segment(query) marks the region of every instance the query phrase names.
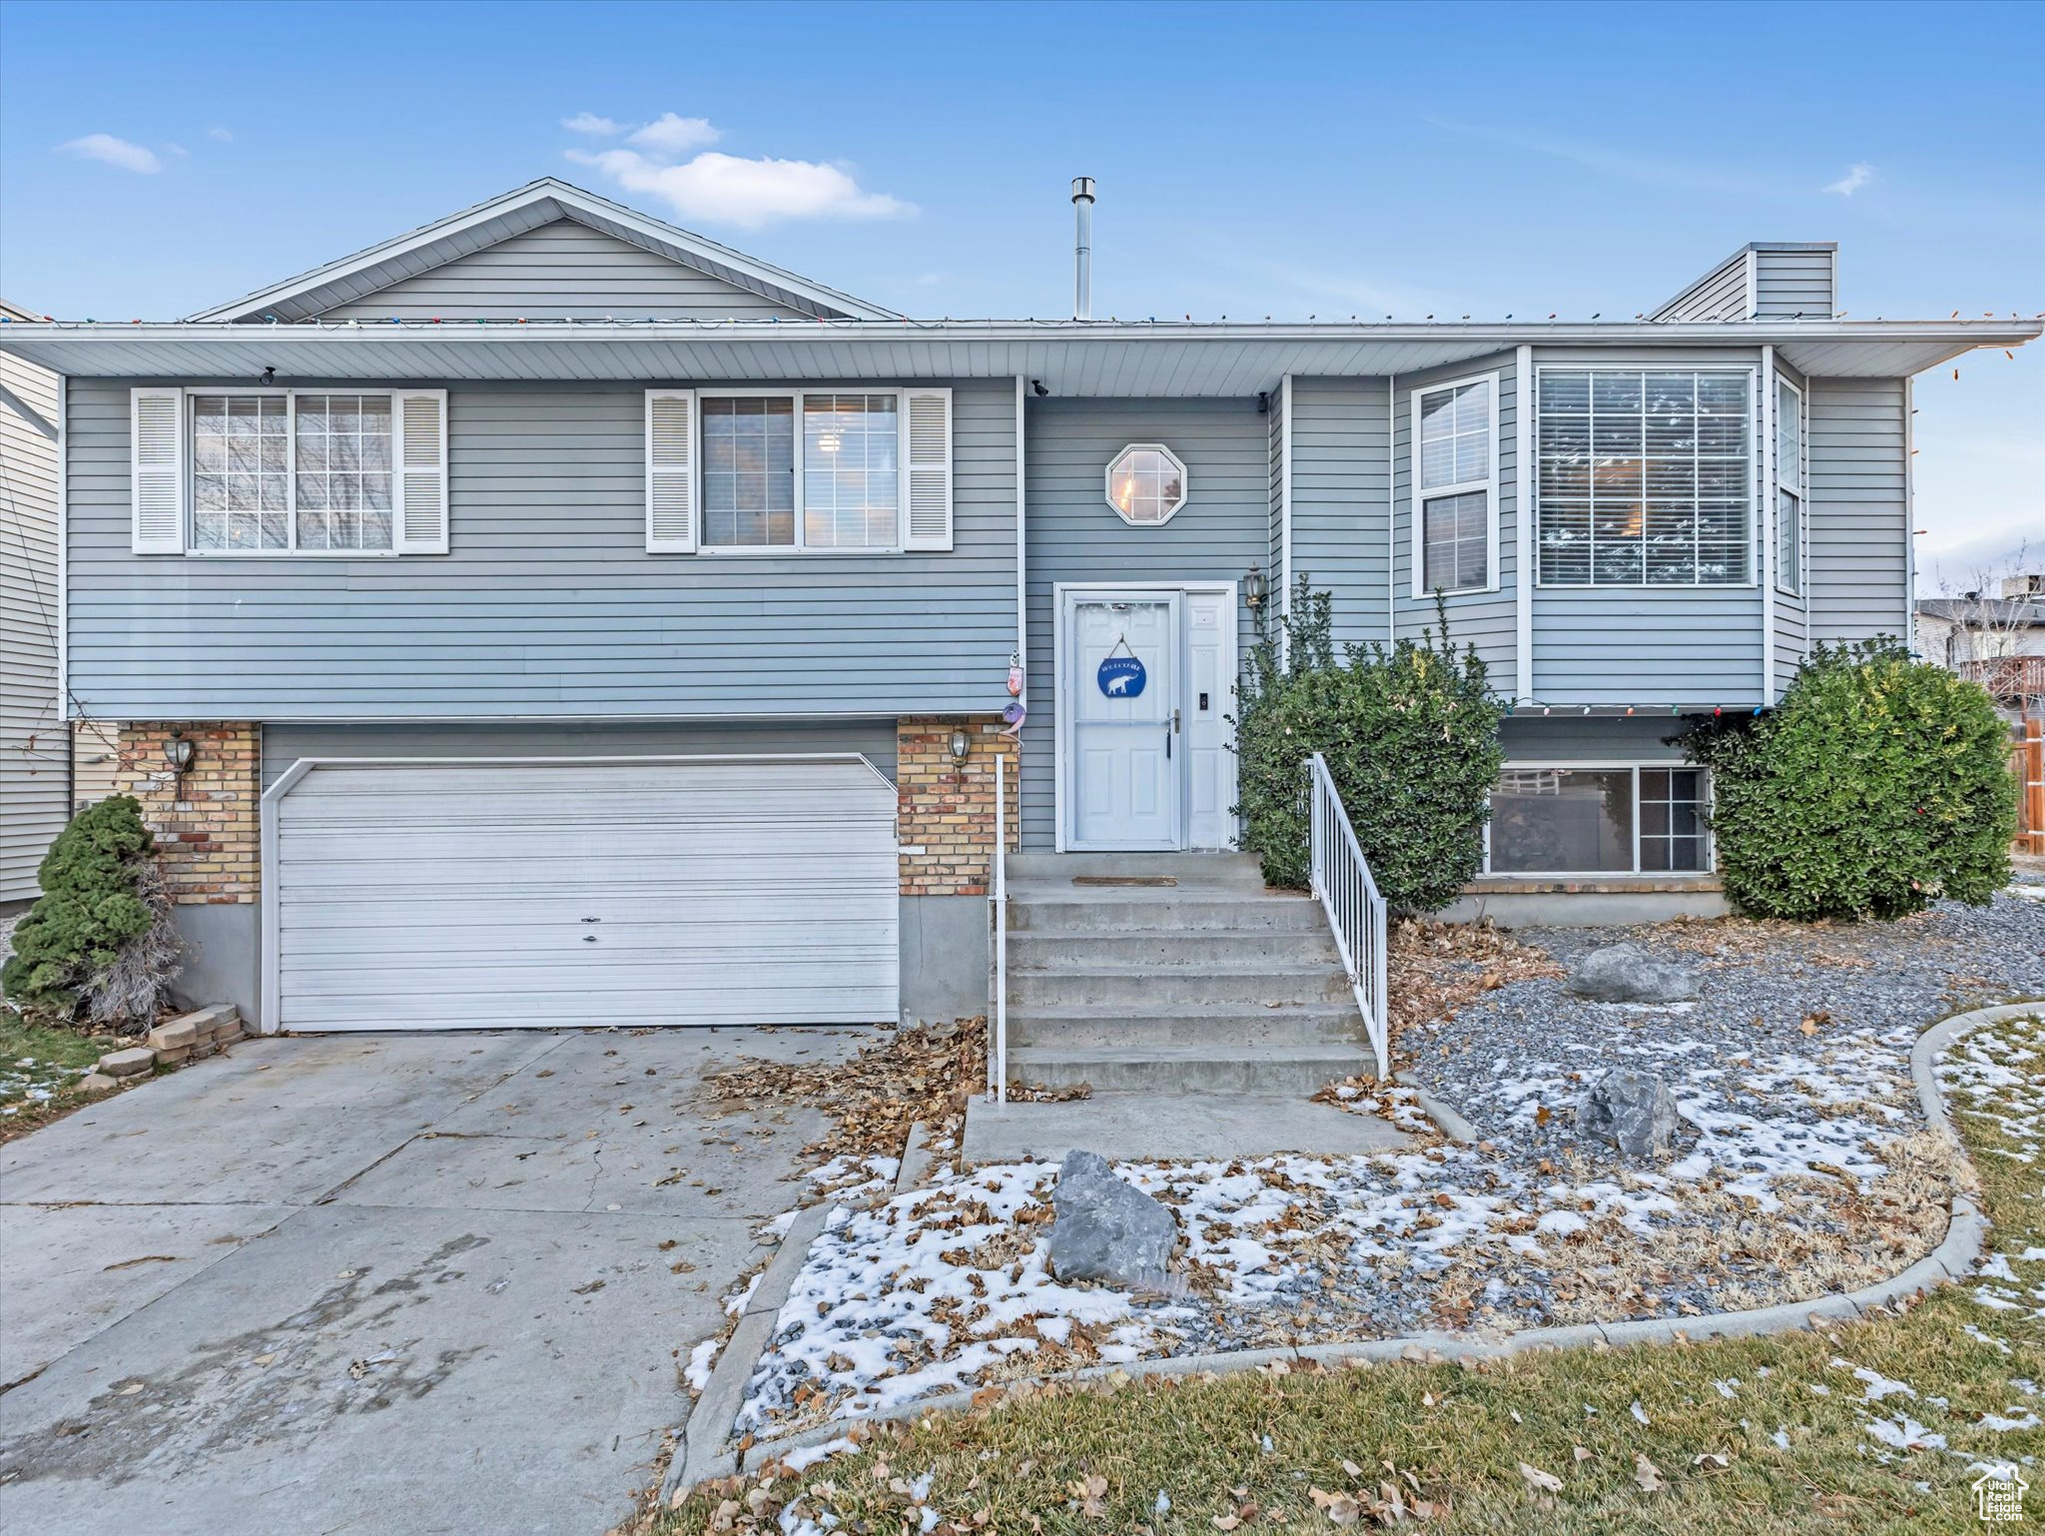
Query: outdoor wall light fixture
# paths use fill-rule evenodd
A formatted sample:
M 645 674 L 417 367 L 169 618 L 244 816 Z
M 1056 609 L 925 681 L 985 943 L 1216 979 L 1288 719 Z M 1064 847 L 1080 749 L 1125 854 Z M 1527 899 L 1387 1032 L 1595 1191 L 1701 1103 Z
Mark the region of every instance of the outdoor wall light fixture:
M 1254 611 L 1260 608 L 1267 595 L 1267 579 L 1262 570 L 1253 567 L 1245 573 L 1242 583 L 1243 598 L 1246 604 Z
M 174 732 L 164 743 L 163 752 L 165 760 L 175 776 L 180 779 L 191 769 L 195 754 L 195 743 L 178 732 Z
M 955 768 L 962 771 L 970 751 L 970 738 L 966 730 L 957 727 L 950 733 L 948 746 Z

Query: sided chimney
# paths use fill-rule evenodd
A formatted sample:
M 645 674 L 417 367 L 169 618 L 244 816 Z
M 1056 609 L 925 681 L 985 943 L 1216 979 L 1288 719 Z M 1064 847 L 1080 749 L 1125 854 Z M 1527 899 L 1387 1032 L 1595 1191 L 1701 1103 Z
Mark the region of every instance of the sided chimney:
M 1091 320 L 1091 210 L 1096 198 L 1094 178 L 1081 176 L 1073 179 L 1071 198 L 1075 208 L 1075 268 L 1074 319 L 1084 321 Z

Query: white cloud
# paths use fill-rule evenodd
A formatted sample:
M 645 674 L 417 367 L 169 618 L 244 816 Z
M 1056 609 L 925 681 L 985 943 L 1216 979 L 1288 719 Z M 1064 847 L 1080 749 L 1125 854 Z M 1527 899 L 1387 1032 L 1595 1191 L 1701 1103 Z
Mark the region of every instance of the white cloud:
M 162 163 L 156 154 L 144 147 L 105 133 L 95 133 L 65 143 L 59 147 L 64 151 L 85 159 L 95 160 L 141 174 L 154 174 L 161 170 Z
M 1849 197 L 1872 182 L 1874 178 L 1873 168 L 1867 163 L 1854 163 L 1844 177 L 1825 186 L 1823 190 L 1828 193 Z
M 218 142 L 227 143 L 234 142 L 234 136 L 231 131 L 223 127 L 215 127 L 208 130 L 208 137 Z
M 610 136 L 621 132 L 621 125 L 616 121 L 584 111 L 562 120 L 561 126 L 572 132 L 594 136 Z
M 897 217 L 914 212 L 913 206 L 892 196 L 863 189 L 852 172 L 836 164 L 766 157 L 746 158 L 708 150 L 683 159 L 687 152 L 722 136 L 707 120 L 668 113 L 630 135 L 637 148 L 565 151 L 570 160 L 600 169 L 625 190 L 658 196 L 682 219 L 754 229 L 789 219 L 867 219 Z
M 667 112 L 657 119 L 639 128 L 629 136 L 629 141 L 657 155 L 673 157 L 715 142 L 723 135 L 705 118 L 683 118 L 672 112 Z

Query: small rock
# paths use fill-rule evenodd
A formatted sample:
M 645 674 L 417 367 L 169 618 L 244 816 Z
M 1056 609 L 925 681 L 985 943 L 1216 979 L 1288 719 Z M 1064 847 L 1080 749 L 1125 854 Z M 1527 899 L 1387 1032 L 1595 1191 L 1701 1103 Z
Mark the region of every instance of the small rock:
M 93 1072 L 80 1079 L 77 1085 L 78 1090 L 88 1094 L 99 1095 L 119 1087 L 119 1079 L 101 1072 Z
M 1686 965 L 1654 958 L 1633 942 L 1622 942 L 1594 950 L 1577 967 L 1564 984 L 1571 993 L 1596 1001 L 1664 1004 L 1697 999 L 1699 991 L 1695 975 Z
M 155 1051 L 145 1047 L 133 1047 L 104 1054 L 97 1063 L 98 1072 L 114 1078 L 124 1078 L 149 1072 L 155 1065 Z
M 1577 1110 L 1578 1135 L 1615 1146 L 1625 1155 L 1638 1158 L 1664 1155 L 1672 1149 L 1679 1114 L 1674 1100 L 1662 1078 L 1650 1074 L 1615 1068 L 1596 1081 L 1580 1098 Z
M 1074 1148 L 1061 1166 L 1053 1200 L 1055 1215 L 1049 1242 L 1049 1265 L 1061 1280 L 1093 1279 L 1160 1289 L 1167 1279 L 1167 1263 L 1177 1236 L 1177 1222 L 1169 1209 L 1118 1177 L 1100 1154 Z

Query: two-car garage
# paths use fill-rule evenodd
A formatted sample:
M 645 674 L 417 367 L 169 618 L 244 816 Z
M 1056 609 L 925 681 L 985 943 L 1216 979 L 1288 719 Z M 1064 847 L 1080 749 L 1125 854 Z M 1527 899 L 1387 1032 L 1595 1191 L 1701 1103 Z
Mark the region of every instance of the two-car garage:
M 264 794 L 264 1016 L 270 1028 L 296 1031 L 881 1022 L 898 1016 L 898 884 L 894 786 L 860 755 L 800 756 L 581 759 L 296 760 Z

